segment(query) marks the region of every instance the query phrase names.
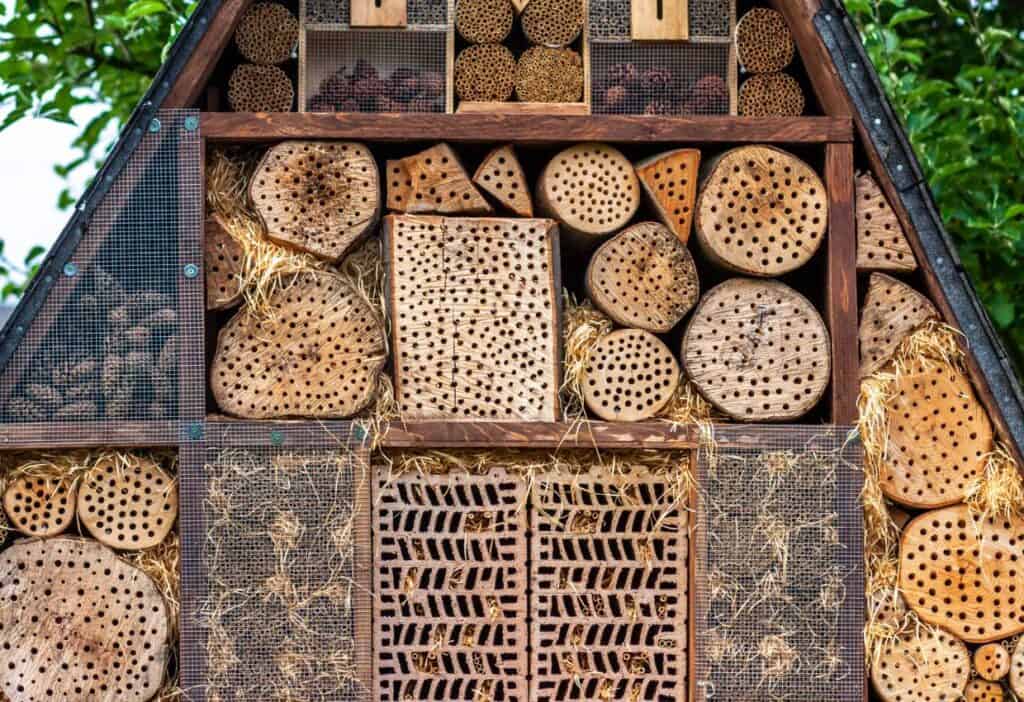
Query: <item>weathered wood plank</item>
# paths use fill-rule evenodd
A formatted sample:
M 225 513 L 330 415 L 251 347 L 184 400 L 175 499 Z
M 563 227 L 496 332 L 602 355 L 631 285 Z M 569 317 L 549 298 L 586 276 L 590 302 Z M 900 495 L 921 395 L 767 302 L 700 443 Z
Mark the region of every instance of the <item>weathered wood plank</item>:
M 837 424 L 851 424 L 856 422 L 858 416 L 859 372 L 856 255 L 856 228 L 854 206 L 854 157 L 852 144 L 829 144 L 826 148 L 825 176 L 829 199 L 829 229 L 826 274 L 826 317 L 832 337 L 833 375 L 831 390 L 831 420 Z

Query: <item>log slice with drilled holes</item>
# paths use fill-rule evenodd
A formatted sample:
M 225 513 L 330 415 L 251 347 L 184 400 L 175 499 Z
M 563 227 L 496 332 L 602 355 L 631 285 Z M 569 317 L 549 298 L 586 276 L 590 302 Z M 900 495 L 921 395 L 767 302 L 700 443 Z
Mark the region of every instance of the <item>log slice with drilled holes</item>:
M 644 192 L 659 218 L 684 244 L 689 240 L 697 191 L 701 153 L 697 149 L 678 149 L 653 156 L 636 164 L 635 169 Z
M 1011 661 L 1009 677 L 1008 681 L 1010 689 L 1017 698 L 1024 699 L 1024 637 L 1020 637 L 1014 646 L 1011 655 Z
M 269 316 L 243 306 L 220 331 L 210 374 L 211 390 L 220 409 L 234 416 L 256 419 L 296 417 L 319 418 L 347 418 L 369 405 L 387 356 L 383 324 L 378 315 L 349 283 L 333 273 L 308 271 L 292 276 L 268 299 Z
M 124 461 L 111 457 L 101 459 L 86 475 L 79 490 L 77 502 L 78 520 L 93 537 L 111 547 L 124 550 L 139 550 L 160 545 L 171 531 L 176 520 L 178 505 L 177 482 L 154 461 L 148 458 L 132 456 Z
M 901 281 L 881 273 L 873 273 L 869 278 L 868 290 L 861 312 L 859 339 L 862 378 L 867 376 L 882 368 L 893 356 L 900 344 L 919 326 L 929 319 L 939 319 L 939 313 L 929 299 Z
M 470 215 L 489 214 L 493 208 L 473 184 L 454 150 L 448 144 L 440 143 L 424 151 L 402 159 L 387 161 L 385 171 L 387 182 L 387 205 L 390 210 L 413 214 L 424 214 L 428 213 Z
M 795 44 L 788 25 L 782 14 L 770 8 L 757 7 L 748 12 L 737 22 L 735 43 L 738 60 L 748 73 L 765 73 L 781 71 L 791 64 L 795 56 Z
M 619 329 L 601 338 L 590 350 L 583 382 L 583 393 L 587 408 L 604 421 L 639 421 L 653 418 L 671 400 L 680 380 L 679 366 L 671 351 L 659 338 L 648 332 L 636 329 Z
M 296 18 L 284 5 L 274 2 L 260 2 L 251 6 L 242 17 L 235 32 L 235 42 L 240 53 L 246 60 L 256 64 L 280 64 L 290 59 L 298 40 L 299 24 Z
M 594 305 L 621 326 L 638 328 L 657 333 L 666 333 L 676 326 L 696 303 L 699 296 L 699 282 L 696 266 L 688 249 L 672 232 L 659 223 L 644 222 L 632 226 L 605 242 L 593 255 L 587 269 L 586 282 L 587 293 Z
M 10 702 L 36 702 L 55 698 L 71 702 L 143 702 L 154 697 L 163 681 L 168 655 L 168 614 L 163 598 L 150 576 L 120 560 L 112 550 L 90 539 L 62 538 L 20 540 L 0 554 L 0 636 L 0 690 Z
M 63 532 L 70 526 L 74 518 L 74 506 L 77 494 L 77 487 L 71 480 L 41 476 L 35 476 L 30 473 L 17 474 L 8 484 L 3 495 L 4 508 L 12 526 L 24 535 L 39 537 L 54 536 Z
M 917 262 L 906 235 L 898 218 L 874 177 L 868 173 L 861 173 L 856 180 L 857 269 L 861 271 L 880 270 L 907 272 L 916 270 Z
M 519 102 L 575 103 L 581 100 L 584 87 L 584 70 L 582 57 L 574 49 L 540 46 L 535 46 L 526 50 L 518 59 L 515 76 L 516 94 Z
M 795 419 L 805 414 L 819 402 L 829 382 L 831 369 L 830 339 L 823 320 L 811 303 L 798 292 L 779 282 L 739 278 L 729 280 L 712 289 L 702 298 L 687 327 L 682 344 L 683 367 L 703 396 L 717 408 L 734 419 L 748 421 L 781 421 Z
M 965 504 L 924 512 L 908 524 L 901 537 L 899 585 L 907 604 L 922 621 L 942 628 L 969 643 L 987 643 L 1013 636 L 1024 631 L 1024 600 L 1019 595 L 1024 589 L 1024 559 L 1021 555 L 1021 546 L 1024 542 L 1024 519 L 1016 516 L 1009 518 L 994 516 L 983 519 L 974 516 Z
M 268 238 L 284 245 L 300 249 L 327 260 L 338 261 L 376 226 L 382 209 L 379 176 L 375 159 L 366 145 L 353 142 L 329 142 L 285 141 L 269 149 L 260 162 L 250 182 L 250 198 L 265 224 Z
M 791 154 L 769 146 L 756 145 L 734 148 L 707 164 L 697 203 L 695 227 L 698 242 L 709 258 L 727 269 L 755 276 L 777 276 L 793 271 L 808 262 L 824 242 L 828 220 L 828 200 L 826 190 L 821 180 L 811 167 Z
M 876 691 L 883 702 L 954 702 L 961 699 L 970 675 L 970 662 L 968 650 L 959 639 L 940 629 L 932 629 L 921 627 L 909 636 L 893 640 L 884 647 L 880 656 L 871 662 L 871 678 Z
M 240 64 L 232 71 L 228 85 L 228 101 L 232 111 L 245 113 L 256 112 L 290 112 L 294 103 L 294 87 L 288 75 L 279 67 L 253 64 Z
M 493 150 L 484 158 L 473 177 L 473 182 L 489 194 L 503 206 L 518 216 L 528 218 L 533 217 L 533 206 L 528 182 L 523 169 L 511 145 L 506 145 Z
M 1010 653 L 1002 643 L 991 643 L 980 646 L 973 654 L 974 667 L 980 677 L 988 681 L 998 681 L 1005 677 L 1010 671 Z
M 237 304 L 242 297 L 241 275 L 244 258 L 244 253 L 241 246 L 227 230 L 222 219 L 215 215 L 207 219 L 205 230 L 204 253 L 206 288 L 206 309 L 211 310 L 227 309 Z
M 482 44 L 471 46 L 461 51 L 456 59 L 454 67 L 454 87 L 459 99 L 464 101 L 501 102 L 509 100 L 512 96 L 515 86 L 516 58 L 508 48 L 500 44 Z
M 1003 687 L 996 682 L 992 682 L 979 679 L 974 679 L 969 682 L 964 692 L 963 698 L 964 702 L 1003 702 L 1005 698 Z

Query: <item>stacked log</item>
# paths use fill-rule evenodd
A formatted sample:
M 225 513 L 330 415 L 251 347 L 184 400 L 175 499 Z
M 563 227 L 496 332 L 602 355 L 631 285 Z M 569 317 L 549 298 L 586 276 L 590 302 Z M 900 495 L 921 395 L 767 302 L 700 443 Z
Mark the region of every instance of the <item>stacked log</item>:
M 564 47 L 574 42 L 581 34 L 584 23 L 584 5 L 582 0 L 530 0 L 524 8 L 521 18 L 523 31 L 528 40 L 535 45 L 553 47 Z
M 123 550 L 137 550 L 155 547 L 166 539 L 174 526 L 178 510 L 178 498 L 176 482 L 153 460 L 140 457 L 124 465 L 114 457 L 104 457 L 89 471 L 78 490 L 77 501 L 77 516 L 80 524 L 98 541 L 112 548 Z
M 968 683 L 970 671 L 970 655 L 964 643 L 944 630 L 921 627 L 909 637 L 895 638 L 884 647 L 879 658 L 872 665 L 872 678 L 875 689 L 884 702 L 903 702 L 907 700 L 955 700 L 961 698 Z
M 37 476 L 26 472 L 17 476 L 9 482 L 3 495 L 4 509 L 12 527 L 24 535 L 35 537 L 50 537 L 62 533 L 70 527 L 74 518 L 78 487 L 71 479 L 45 475 Z
M 283 70 L 276 66 L 249 64 L 241 64 L 234 69 L 229 79 L 228 98 L 232 110 L 236 112 L 290 112 L 294 102 L 294 88 L 291 80 Z
M 229 78 L 228 99 L 231 109 L 237 112 L 286 112 L 292 110 L 295 92 L 292 80 L 278 65 L 289 61 L 298 40 L 299 28 L 298 21 L 285 6 L 274 2 L 261 2 L 253 5 L 245 12 L 235 31 L 235 43 L 241 56 L 248 62 L 237 65 Z

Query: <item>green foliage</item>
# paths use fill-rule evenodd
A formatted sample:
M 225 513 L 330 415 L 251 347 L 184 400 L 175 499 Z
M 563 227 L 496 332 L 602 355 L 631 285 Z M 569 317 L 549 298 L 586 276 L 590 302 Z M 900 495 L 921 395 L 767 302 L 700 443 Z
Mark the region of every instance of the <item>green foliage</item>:
M 962 261 L 1019 366 L 1024 369 L 1024 94 L 1024 7 L 1010 0 L 846 0 L 846 7 L 862 31 L 867 49 L 881 76 L 897 112 L 901 114 L 941 210 L 948 230 L 957 244 Z

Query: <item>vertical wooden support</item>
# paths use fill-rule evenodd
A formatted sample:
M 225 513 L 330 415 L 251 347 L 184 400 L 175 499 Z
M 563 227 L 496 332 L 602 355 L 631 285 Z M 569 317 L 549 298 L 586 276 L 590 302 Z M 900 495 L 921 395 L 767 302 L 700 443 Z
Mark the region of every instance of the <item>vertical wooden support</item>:
M 351 0 L 351 27 L 405 27 L 407 23 L 407 0 Z
M 631 0 L 631 35 L 633 40 L 685 40 L 689 38 L 689 23 L 688 0 Z
M 858 418 L 857 397 L 859 392 L 856 254 L 856 231 L 854 201 L 854 159 L 852 143 L 829 143 L 826 148 L 825 176 L 830 205 L 826 279 L 826 317 L 832 337 L 833 377 L 831 392 L 831 421 L 836 424 L 854 424 Z

